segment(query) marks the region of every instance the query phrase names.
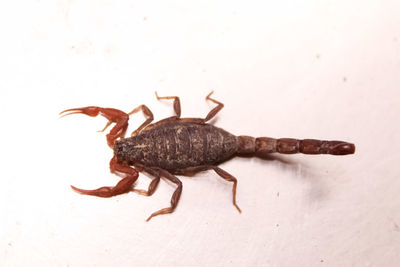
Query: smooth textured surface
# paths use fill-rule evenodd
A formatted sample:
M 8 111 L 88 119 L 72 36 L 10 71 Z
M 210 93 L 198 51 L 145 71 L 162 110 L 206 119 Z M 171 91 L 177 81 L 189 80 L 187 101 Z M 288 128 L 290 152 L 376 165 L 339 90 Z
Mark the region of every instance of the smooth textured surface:
M 0 55 L 1 172 L 0 183 L 0 266 L 396 266 L 400 260 L 400 146 L 399 135 L 400 93 L 400 1 L 196 1 L 58 1 L 41 1 L 4 2 L 0 4 L 0 25 L 2 36 Z M 211 90 L 215 91 L 213 97 L 226 105 L 212 122 L 236 135 L 343 140 L 356 143 L 357 153 L 351 156 L 309 155 L 282 155 L 273 160 L 250 158 L 235 159 L 220 166 L 238 179 L 237 201 L 243 212 L 239 214 L 232 204 L 231 186 L 212 171 L 202 173 L 192 178 L 182 178 L 183 192 L 176 213 L 153 218 L 148 224 L 144 220 L 155 210 L 168 206 L 175 185 L 162 181 L 154 195 L 150 198 L 131 193 L 108 199 L 78 195 L 68 185 L 91 189 L 117 183 L 119 177 L 109 174 L 108 164 L 113 152 L 106 144 L 105 133 L 96 133 L 106 125 L 106 119 L 76 115 L 58 119 L 58 113 L 64 109 L 92 105 L 119 108 L 127 112 L 145 103 L 159 120 L 173 114 L 172 102 L 155 100 L 154 90 L 161 96 L 180 95 L 182 103 L 182 117 L 205 116 L 214 104 L 205 102 L 205 97 Z M 135 114 L 130 121 L 129 134 L 145 120 L 142 114 Z M 141 174 L 136 188 L 145 188 L 150 180 Z

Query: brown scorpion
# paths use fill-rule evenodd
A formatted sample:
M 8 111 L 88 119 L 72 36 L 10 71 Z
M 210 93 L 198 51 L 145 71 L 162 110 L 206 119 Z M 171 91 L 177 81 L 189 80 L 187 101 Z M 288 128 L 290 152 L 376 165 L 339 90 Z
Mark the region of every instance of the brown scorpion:
M 109 120 L 102 131 L 106 130 L 112 123 L 116 124 L 106 136 L 108 145 L 113 149 L 114 155 L 110 162 L 110 172 L 124 177 L 114 187 L 103 187 L 93 190 L 86 190 L 70 186 L 76 191 L 82 194 L 103 197 L 110 197 L 133 191 L 146 196 L 150 196 L 154 193 L 161 178 L 165 178 L 178 186 L 172 196 L 170 207 L 162 209 L 151 214 L 147 221 L 158 215 L 172 213 L 175 209 L 182 193 L 182 182 L 174 175 L 192 175 L 200 171 L 213 170 L 222 178 L 233 183 L 233 204 L 240 213 L 241 211 L 236 202 L 237 179 L 216 165 L 235 156 L 254 156 L 266 159 L 270 153 L 294 154 L 292 153 L 342 155 L 353 154 L 355 150 L 355 144 L 342 141 L 327 141 L 311 139 L 300 140 L 289 138 L 276 139 L 267 137 L 236 136 L 207 122 L 215 116 L 223 107 L 222 103 L 210 97 L 213 91 L 205 99 L 217 104 L 204 119 L 200 118 L 180 118 L 181 112 L 179 97 L 175 96 L 160 97 L 155 93 L 158 100 L 166 99 L 173 100 L 173 106 L 176 115 L 151 124 L 154 115 L 146 105 L 141 105 L 127 113 L 117 109 L 92 106 L 64 110 L 59 114 L 63 116 L 79 113 L 94 117 L 100 114 Z M 141 111 L 147 119 L 128 138 L 124 138 L 128 125 L 129 116 Z M 145 172 L 153 178 L 149 185 L 147 190 L 132 189 L 135 182 L 138 178 L 139 172 Z

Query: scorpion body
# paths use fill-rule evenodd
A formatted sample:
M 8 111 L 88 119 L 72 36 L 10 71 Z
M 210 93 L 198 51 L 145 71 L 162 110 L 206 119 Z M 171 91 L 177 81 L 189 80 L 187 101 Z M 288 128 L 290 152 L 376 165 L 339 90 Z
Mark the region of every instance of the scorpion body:
M 69 109 L 60 113 L 66 115 L 77 113 L 81 113 L 91 116 L 103 115 L 109 120 L 103 131 L 113 123 L 117 123 L 107 136 L 108 145 L 114 150 L 114 156 L 111 160 L 110 165 L 111 172 L 124 177 L 115 187 L 103 187 L 93 190 L 86 190 L 70 186 L 79 193 L 103 197 L 109 197 L 132 191 L 148 196 L 153 194 L 162 177 L 178 185 L 171 199 L 171 206 L 153 213 L 147 220 L 155 216 L 173 212 L 177 205 L 182 191 L 182 182 L 173 174 L 191 175 L 200 171 L 213 170 L 222 178 L 233 183 L 233 203 L 240 213 L 241 211 L 236 202 L 237 179 L 217 166 L 217 165 L 235 156 L 255 156 L 266 159 L 271 153 L 291 154 L 295 153 L 312 154 L 324 154 L 341 155 L 352 154 L 356 151 L 354 144 L 342 141 L 325 141 L 313 139 L 307 139 L 301 140 L 289 138 L 276 139 L 268 137 L 237 136 L 206 122 L 217 114 L 222 108 L 223 104 L 210 97 L 211 92 L 206 99 L 218 104 L 204 119 L 196 118 L 180 118 L 180 100 L 177 96 L 159 97 L 156 93 L 157 99 L 173 99 L 176 116 L 171 117 L 152 124 L 153 114 L 145 105 L 141 105 L 128 114 L 116 109 L 91 106 L 82 108 Z M 145 122 L 127 138 L 123 138 L 128 126 L 129 115 L 142 111 L 146 118 Z M 154 177 L 147 190 L 133 189 L 133 184 L 137 180 L 139 172 L 145 172 Z
M 198 124 L 178 121 L 174 122 L 169 121 L 158 125 L 148 130 L 142 130 L 138 135 L 116 141 L 114 148 L 115 155 L 118 162 L 123 162 L 129 165 L 133 165 L 138 162 L 147 166 L 156 166 L 172 173 L 182 173 L 185 169 L 198 166 L 210 165 L 214 165 L 224 161 L 233 156 L 237 150 L 237 138 L 224 130 L 209 124 Z

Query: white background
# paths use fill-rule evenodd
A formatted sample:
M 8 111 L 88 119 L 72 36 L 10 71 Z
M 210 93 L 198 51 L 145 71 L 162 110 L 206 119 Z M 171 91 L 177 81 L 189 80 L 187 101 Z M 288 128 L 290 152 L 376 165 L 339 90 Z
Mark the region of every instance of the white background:
M 396 266 L 400 260 L 400 143 L 399 139 L 400 81 L 400 2 L 396 0 L 305 1 L 130 1 L 37 0 L 33 1 L 4 1 L 0 6 L 0 112 L 1 116 L 0 239 L 0 266 Z M 172 115 L 172 104 L 167 101 L 158 102 L 153 94 L 156 89 L 160 94 L 181 96 L 183 117 L 204 117 L 214 105 L 203 99 L 212 90 L 225 107 L 213 122 L 233 133 L 257 136 L 333 139 L 354 142 L 358 148 L 355 155 L 339 157 L 332 156 L 282 155 L 271 161 L 249 158 L 236 158 L 220 166 L 238 178 L 237 200 L 244 213 L 238 214 L 231 202 L 231 186 L 212 172 L 199 173 L 195 178 L 181 178 L 184 186 L 180 202 L 174 214 L 156 217 L 147 224 L 144 220 L 153 212 L 168 205 L 174 186 L 162 181 L 153 197 L 146 197 L 131 193 L 107 199 L 78 195 L 68 185 L 91 189 L 117 183 L 119 178 L 109 173 L 108 164 L 113 152 L 106 146 L 105 133 L 97 133 L 106 123 L 105 118 L 76 115 L 59 119 L 58 113 L 63 109 L 91 105 L 118 108 L 128 112 L 140 104 L 147 104 L 157 120 Z M 141 113 L 131 117 L 129 133 L 143 121 Z M 143 189 L 150 180 L 142 174 L 136 186 Z

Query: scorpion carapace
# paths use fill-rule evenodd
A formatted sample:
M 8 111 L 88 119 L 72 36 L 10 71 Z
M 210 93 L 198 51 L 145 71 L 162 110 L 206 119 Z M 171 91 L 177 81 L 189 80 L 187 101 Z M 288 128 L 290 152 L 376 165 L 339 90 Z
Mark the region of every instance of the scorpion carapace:
M 62 116 L 79 113 L 91 116 L 101 115 L 108 119 L 108 124 L 100 131 L 105 131 L 112 123 L 116 123 L 107 136 L 107 143 L 114 151 L 114 155 L 110 162 L 110 172 L 121 176 L 124 178 L 113 187 L 103 187 L 93 190 L 86 190 L 70 186 L 76 191 L 82 194 L 104 197 L 111 197 L 131 191 L 148 196 L 154 193 L 161 178 L 165 178 L 175 184 L 177 188 L 173 194 L 170 207 L 155 212 L 146 220 L 148 221 L 155 216 L 174 212 L 177 205 L 182 191 L 182 183 L 175 175 L 192 175 L 197 172 L 208 170 L 214 170 L 221 178 L 233 183 L 233 204 L 240 213 L 241 211 L 236 202 L 236 195 L 237 179 L 216 165 L 235 156 L 254 156 L 265 158 L 272 153 L 294 154 L 292 153 L 346 155 L 355 153 L 355 145 L 344 141 L 326 141 L 311 139 L 302 140 L 287 138 L 276 139 L 267 137 L 236 136 L 207 122 L 215 116 L 223 107 L 222 103 L 210 97 L 213 91 L 205 99 L 217 104 L 204 119 L 200 118 L 180 118 L 181 111 L 179 97 L 175 96 L 159 97 L 156 92 L 157 100 L 168 99 L 173 100 L 174 111 L 176 115 L 152 124 L 153 114 L 147 106 L 141 105 L 128 113 L 115 109 L 92 106 L 80 108 L 67 109 L 61 112 Z M 128 125 L 129 116 L 141 111 L 147 119 L 128 138 L 124 138 Z M 134 189 L 134 184 L 138 177 L 139 172 L 145 172 L 153 178 L 147 190 Z

